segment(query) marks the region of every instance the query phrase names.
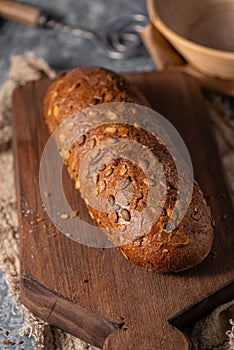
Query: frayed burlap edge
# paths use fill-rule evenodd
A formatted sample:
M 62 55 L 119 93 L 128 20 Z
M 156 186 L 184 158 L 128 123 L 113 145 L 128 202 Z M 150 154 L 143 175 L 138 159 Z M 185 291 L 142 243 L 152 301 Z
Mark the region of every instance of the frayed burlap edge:
M 2 87 L 0 94 L 0 159 L 1 163 L 0 174 L 1 181 L 0 188 L 0 269 L 5 271 L 5 278 L 10 288 L 10 293 L 12 296 L 15 304 L 24 315 L 24 324 L 20 331 L 20 335 L 27 335 L 34 338 L 33 345 L 35 350 L 50 350 L 54 348 L 64 350 L 83 350 L 88 349 L 93 350 L 97 349 L 80 340 L 54 327 L 50 327 L 47 323 L 34 316 L 25 306 L 21 304 L 19 292 L 19 279 L 20 273 L 19 258 L 18 235 L 18 226 L 16 208 L 15 192 L 13 168 L 13 156 L 11 148 L 11 143 L 12 131 L 11 127 L 12 107 L 11 101 L 13 92 L 16 87 L 23 84 L 28 81 L 37 80 L 44 76 L 47 76 L 52 79 L 56 78 L 56 73 L 48 66 L 46 62 L 34 56 L 33 53 L 28 53 L 24 56 L 15 56 L 11 58 L 11 67 L 8 79 Z
M 229 321 L 232 327 L 231 329 L 226 332 L 227 337 L 228 335 L 229 340 L 230 350 L 234 350 L 234 322 L 231 318 Z

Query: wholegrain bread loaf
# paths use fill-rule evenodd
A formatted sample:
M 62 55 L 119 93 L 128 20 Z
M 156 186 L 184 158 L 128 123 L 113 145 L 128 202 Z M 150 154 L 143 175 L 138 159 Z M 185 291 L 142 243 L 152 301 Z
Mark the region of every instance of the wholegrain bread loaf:
M 166 180 L 167 191 L 166 200 L 162 207 L 159 217 L 149 230 L 142 235 L 138 224 L 134 226 L 140 213 L 147 209 L 147 199 L 149 195 L 149 187 L 156 184 L 149 185 L 149 180 L 143 171 L 151 166 L 148 159 L 141 160 L 140 166 L 128 159 L 119 157 L 114 158 L 97 170 L 95 177 L 95 194 L 114 209 L 110 212 L 100 211 L 92 207 L 87 199 L 89 188 L 84 185 L 80 188 L 82 196 L 86 202 L 90 214 L 96 221 L 101 228 L 113 230 L 114 234 L 108 238 L 116 244 L 125 257 L 137 265 L 160 272 L 178 272 L 192 267 L 200 263 L 207 255 L 211 248 L 213 237 L 213 231 L 211 213 L 198 183 L 194 182 L 192 199 L 182 221 L 170 233 L 166 229 L 178 199 L 178 179 L 175 165 L 170 153 L 165 145 L 159 141 L 155 135 L 135 124 L 110 123 L 91 128 L 76 140 L 69 151 L 65 159 L 65 163 L 77 189 L 81 186 L 78 176 L 81 162 L 93 147 L 111 139 L 117 148 L 121 147 L 118 140 L 123 139 L 135 141 L 151 151 L 158 160 L 163 168 Z M 105 69 L 88 67 L 90 68 L 78 68 L 62 75 L 50 86 L 44 101 L 44 112 L 46 122 L 51 133 L 64 121 L 85 108 L 108 102 L 127 102 L 146 106 L 150 106 L 141 92 L 134 87 L 122 76 Z M 136 238 L 125 244 L 117 244 L 119 237 L 123 235 L 131 223 L 137 234 Z M 130 186 L 132 196 L 128 198 L 126 192 Z M 179 199 L 183 204 L 183 198 Z

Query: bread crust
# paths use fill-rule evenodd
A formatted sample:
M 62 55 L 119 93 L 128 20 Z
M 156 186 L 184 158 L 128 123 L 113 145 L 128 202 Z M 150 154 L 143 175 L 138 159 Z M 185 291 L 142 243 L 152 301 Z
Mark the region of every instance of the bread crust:
M 124 77 L 109 70 L 97 67 L 80 67 L 72 70 L 66 73 L 61 74 L 59 78 L 52 83 L 45 97 L 44 104 L 44 109 L 46 121 L 50 132 L 53 132 L 56 128 L 63 120 L 88 107 L 91 107 L 101 103 L 114 102 L 124 102 L 137 103 L 142 105 L 149 106 L 148 102 L 140 91 L 131 85 Z
M 158 272 L 176 272 L 188 269 L 200 263 L 208 254 L 211 248 L 213 239 L 213 230 L 211 213 L 198 183 L 194 182 L 192 199 L 183 219 L 175 230 L 171 232 L 166 232 L 166 225 L 170 219 L 177 200 L 178 188 L 178 182 L 175 164 L 166 147 L 158 141 L 156 137 L 148 131 L 142 129 L 136 125 L 111 124 L 94 127 L 80 137 L 73 145 L 65 159 L 65 163 L 72 179 L 77 183 L 81 160 L 92 150 L 93 144 L 97 145 L 111 138 L 117 143 L 119 138 L 135 141 L 150 149 L 160 162 L 163 167 L 167 185 L 166 201 L 161 206 L 161 214 L 150 230 L 143 235 L 139 232 L 134 240 L 127 244 L 122 245 L 118 248 L 126 258 L 136 264 L 149 270 L 154 270 Z M 116 73 L 100 68 L 85 67 L 75 69 L 59 77 L 50 87 L 44 101 L 44 109 L 45 119 L 51 133 L 59 124 L 81 110 L 105 102 L 127 102 L 149 106 L 149 104 L 140 91 L 130 85 L 126 79 Z M 147 162 L 140 167 L 126 158 L 118 158 L 112 160 L 97 171 L 95 183 L 96 195 L 106 202 L 111 204 L 114 209 L 110 212 L 98 211 L 88 204 L 87 195 L 89 189 L 82 185 L 81 192 L 82 196 L 86 201 L 90 214 L 97 222 L 100 227 L 104 229 L 108 228 L 117 232 L 123 232 L 130 223 L 134 223 L 141 212 L 147 209 L 147 199 L 150 186 L 144 172 L 144 167 L 150 166 Z M 126 195 L 120 196 L 125 190 L 131 183 L 133 196 L 128 201 Z M 117 246 L 118 240 L 118 234 L 109 237 Z M 116 188 L 117 183 L 123 183 L 123 188 Z

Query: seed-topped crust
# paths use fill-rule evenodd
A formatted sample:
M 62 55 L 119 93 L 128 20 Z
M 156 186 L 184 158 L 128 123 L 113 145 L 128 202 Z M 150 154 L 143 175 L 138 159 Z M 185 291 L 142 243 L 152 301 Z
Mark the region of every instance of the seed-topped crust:
M 178 197 L 178 179 L 174 162 L 165 145 L 161 143 L 153 134 L 135 125 L 116 123 L 110 123 L 92 128 L 85 132 L 74 142 L 65 159 L 65 163 L 77 189 L 80 189 L 81 193 L 87 204 L 90 215 L 95 219 L 100 227 L 114 229 L 114 234 L 109 238 L 117 245 L 120 232 L 123 237 L 130 226 L 136 231 L 136 238 L 130 242 L 118 248 L 127 259 L 142 267 L 160 272 L 176 272 L 190 268 L 201 262 L 207 255 L 211 248 L 213 237 L 213 231 L 211 214 L 199 185 L 195 182 L 193 186 L 193 196 L 187 212 L 177 228 L 170 232 L 166 229 L 168 221 L 172 216 Z M 51 85 L 45 98 L 44 112 L 46 121 L 51 132 L 62 122 L 85 108 L 106 102 L 129 102 L 149 106 L 143 95 L 124 78 L 117 74 L 105 69 L 88 67 L 90 68 L 77 68 L 61 76 Z M 157 178 L 148 178 L 145 173 L 151 166 L 150 160 L 146 158 L 139 160 L 138 164 L 124 157 L 118 157 L 100 165 L 93 175 L 87 168 L 87 176 L 92 178 L 94 190 L 93 195 L 108 205 L 111 209 L 105 212 L 96 210 L 89 204 L 88 195 L 91 189 L 79 180 L 78 176 L 81 163 L 87 154 L 97 146 L 110 139 L 116 147 L 120 147 L 118 139 L 135 141 L 151 151 L 158 160 L 163 168 L 166 180 L 166 201 L 160 207 L 160 215 L 149 231 L 142 233 L 137 224 L 137 219 L 142 212 L 149 209 L 154 213 L 149 197 L 150 188 L 154 188 L 158 185 Z M 95 157 L 100 160 L 103 155 L 102 151 L 99 150 Z M 161 204 L 157 198 L 154 203 Z M 62 135 L 64 139 L 66 139 L 66 135 Z M 64 142 L 59 138 L 60 143 Z M 74 127 L 70 125 L 68 129 Z
M 46 95 L 44 102 L 44 110 L 47 124 L 51 133 L 56 129 L 56 128 L 63 120 L 84 109 L 101 103 L 114 102 L 125 102 L 136 103 L 149 106 L 149 104 L 141 92 L 130 84 L 124 77 L 112 71 L 100 68 L 86 67 L 83 67 L 71 70 L 70 72 L 62 74 L 57 80 L 52 83 Z

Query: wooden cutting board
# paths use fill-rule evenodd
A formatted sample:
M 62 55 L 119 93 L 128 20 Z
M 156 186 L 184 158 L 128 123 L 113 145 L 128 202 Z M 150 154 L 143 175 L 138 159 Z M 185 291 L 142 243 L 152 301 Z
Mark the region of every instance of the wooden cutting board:
M 159 274 L 147 271 L 128 262 L 116 249 L 97 249 L 80 245 L 63 235 L 53 226 L 42 207 L 38 183 L 38 173 L 41 155 L 49 135 L 43 119 L 43 98 L 48 87 L 51 82 L 47 79 L 29 83 L 16 89 L 13 97 L 15 166 L 20 230 L 21 264 L 21 297 L 24 304 L 33 312 L 44 320 L 65 330 L 90 343 L 106 350 L 132 349 L 137 350 L 184 350 L 190 348 L 189 341 L 180 330 L 186 327 L 220 304 L 231 299 L 234 294 L 234 240 L 233 229 L 234 225 L 233 212 L 210 122 L 199 87 L 196 81 L 182 73 L 166 72 L 137 73 L 128 75 L 129 79 L 141 89 L 154 108 L 170 120 L 181 134 L 190 152 L 196 178 L 200 183 L 211 206 L 216 223 L 214 246 L 212 252 L 204 262 L 192 270 L 177 274 Z M 73 185 L 69 177 L 64 177 L 64 185 L 72 201 Z M 82 200 L 78 199 L 80 210 L 84 207 Z M 85 217 L 89 214 L 81 210 Z

